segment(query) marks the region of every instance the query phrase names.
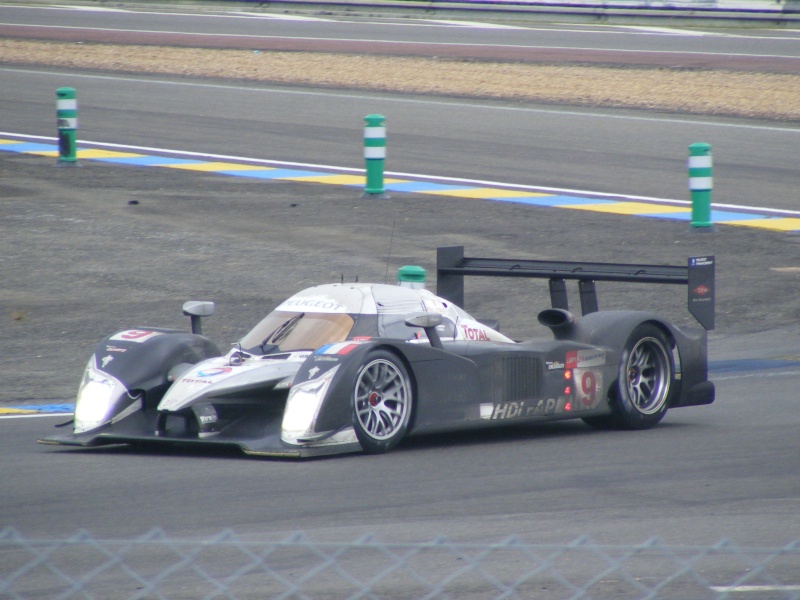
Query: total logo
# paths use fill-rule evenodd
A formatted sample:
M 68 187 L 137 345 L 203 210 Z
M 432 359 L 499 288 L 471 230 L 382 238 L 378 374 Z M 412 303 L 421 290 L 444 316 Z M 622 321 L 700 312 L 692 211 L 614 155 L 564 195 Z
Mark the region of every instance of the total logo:
M 233 370 L 229 367 L 215 367 L 201 370 L 196 373 L 196 376 L 208 378 L 215 377 L 229 373 Z
M 490 339 L 485 331 L 480 329 L 474 328 L 469 327 L 465 325 L 460 325 L 463 332 L 463 334 L 466 339 L 473 340 L 488 341 Z

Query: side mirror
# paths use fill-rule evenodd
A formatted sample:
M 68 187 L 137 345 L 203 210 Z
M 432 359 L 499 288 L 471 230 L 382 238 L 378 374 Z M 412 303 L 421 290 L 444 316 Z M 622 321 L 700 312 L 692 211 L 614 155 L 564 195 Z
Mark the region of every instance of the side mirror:
M 208 301 L 187 301 L 182 308 L 184 316 L 189 316 L 191 320 L 191 325 L 192 333 L 202 335 L 202 326 L 201 321 L 202 317 L 210 316 L 214 313 L 215 307 L 215 303 Z
M 439 335 L 436 329 L 443 321 L 442 315 L 438 313 L 420 313 L 406 317 L 405 324 L 410 327 L 423 328 L 429 340 L 432 347 L 444 349 Z

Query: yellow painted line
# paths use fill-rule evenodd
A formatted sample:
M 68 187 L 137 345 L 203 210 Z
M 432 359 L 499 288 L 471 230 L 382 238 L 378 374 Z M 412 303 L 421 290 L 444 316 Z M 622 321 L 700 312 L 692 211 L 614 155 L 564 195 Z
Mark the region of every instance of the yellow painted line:
M 301 182 L 308 182 L 345 185 L 364 185 L 366 180 L 366 176 L 356 175 L 349 175 L 345 174 L 337 175 L 327 175 L 321 174 L 319 175 L 311 176 L 289 177 L 280 178 L 283 180 L 287 180 Z M 384 183 L 388 183 L 390 180 L 384 180 Z
M 21 144 L 25 142 L 23 142 L 15 140 L 4 139 L 0 139 L 0 144 L 8 145 L 17 144 Z
M 196 171 L 210 172 L 219 171 L 248 171 L 263 170 L 261 171 L 275 170 L 275 168 L 271 167 L 233 163 L 215 162 L 207 162 L 198 164 L 164 164 L 159 166 L 170 168 L 181 169 Z
M 564 208 L 616 214 L 632 215 L 684 213 L 689 214 L 690 210 L 685 208 L 665 205 L 641 203 L 637 202 L 616 202 L 608 204 L 579 204 L 571 205 L 567 204 L 559 205 L 560 208 Z
M 456 190 L 424 191 L 419 192 L 425 194 L 449 196 L 480 199 L 495 198 L 511 198 L 534 197 L 542 197 L 551 196 L 554 194 L 545 193 L 525 192 L 501 189 L 483 188 L 467 188 Z
M 0 415 L 13 415 L 20 414 L 18 415 L 29 414 L 36 414 L 40 411 L 33 410 L 29 410 L 13 408 L 0 408 Z
M 127 158 L 140 157 L 144 155 L 136 153 L 132 153 L 94 149 L 85 149 L 76 151 L 76 156 L 79 158 L 93 159 L 110 158 Z
M 800 231 L 800 218 L 775 218 L 723 221 L 714 222 L 715 225 L 720 224 L 736 226 L 743 226 L 769 230 L 786 232 L 791 231 Z
M 52 151 L 28 151 L 24 154 L 36 155 L 50 157 L 59 157 L 59 152 L 57 149 Z
M 76 156 L 79 158 L 95 159 L 108 158 L 128 158 L 141 157 L 145 155 L 137 153 L 133 153 L 94 149 L 85 149 L 76 151 Z

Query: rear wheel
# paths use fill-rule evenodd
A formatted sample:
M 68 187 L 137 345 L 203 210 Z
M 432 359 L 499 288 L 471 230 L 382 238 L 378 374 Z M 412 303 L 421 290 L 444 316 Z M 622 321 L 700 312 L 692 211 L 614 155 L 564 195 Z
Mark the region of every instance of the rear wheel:
M 600 428 L 646 429 L 655 426 L 666 414 L 674 387 L 675 369 L 670 343 L 662 330 L 651 324 L 642 324 L 634 329 L 629 337 L 620 360 L 619 375 L 617 385 L 612 390 L 610 399 L 614 413 L 608 416 L 583 419 L 589 425 Z
M 398 444 L 405 434 L 409 424 L 413 407 L 413 392 L 410 378 L 406 369 L 400 360 L 392 353 L 385 351 L 377 351 L 368 355 L 358 372 L 352 397 L 354 430 L 363 450 L 368 453 L 380 453 L 387 452 Z

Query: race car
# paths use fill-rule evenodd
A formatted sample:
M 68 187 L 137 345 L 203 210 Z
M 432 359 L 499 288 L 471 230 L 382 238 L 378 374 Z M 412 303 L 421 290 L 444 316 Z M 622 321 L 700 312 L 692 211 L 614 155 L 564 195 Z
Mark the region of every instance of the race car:
M 577 418 L 596 428 L 647 429 L 659 423 L 669 409 L 712 403 L 715 387 L 707 379 L 706 330 L 714 327 L 714 257 L 691 257 L 687 266 L 631 265 L 467 258 L 461 245 L 437 249 L 437 295 L 413 281 L 392 285 L 377 283 L 333 283 L 306 288 L 282 302 L 226 353 L 202 334 L 202 320 L 214 312 L 213 302 L 186 302 L 182 311 L 191 318 L 192 332 L 141 326 L 111 334 L 98 344 L 82 375 L 70 433 L 41 439 L 40 443 L 91 446 L 114 444 L 193 444 L 235 446 L 254 456 L 305 457 L 348 452 L 384 453 L 409 435 Z M 465 276 L 539 277 L 549 279 L 551 306 L 538 313 L 538 322 L 552 331 L 552 337 L 517 342 L 499 331 L 495 322 L 477 320 L 462 308 Z M 641 311 L 598 311 L 595 280 L 688 284 L 689 309 L 703 327 L 679 327 L 658 315 Z M 565 282 L 569 279 L 579 280 L 582 316 L 569 312 Z

